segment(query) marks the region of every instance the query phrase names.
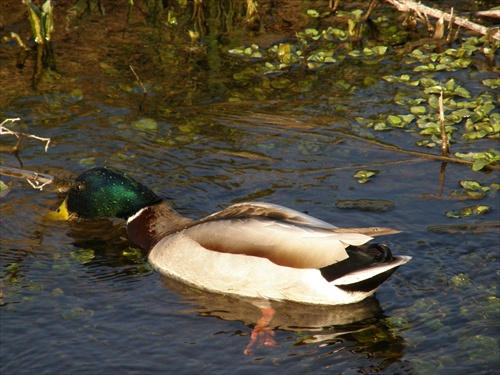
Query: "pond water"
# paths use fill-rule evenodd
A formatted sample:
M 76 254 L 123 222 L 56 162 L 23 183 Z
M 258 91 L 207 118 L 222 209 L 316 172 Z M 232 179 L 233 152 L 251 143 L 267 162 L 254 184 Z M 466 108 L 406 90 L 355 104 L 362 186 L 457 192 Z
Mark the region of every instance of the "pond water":
M 53 140 L 47 153 L 38 141 L 25 139 L 18 155 L 1 153 L 2 164 L 67 177 L 104 163 L 122 169 L 163 196 L 182 214 L 197 219 L 237 202 L 257 200 L 284 205 L 342 227 L 387 226 L 403 232 L 383 239 L 395 254 L 411 255 L 413 260 L 399 269 L 371 298 L 353 306 L 314 306 L 286 303 L 272 303 L 276 313 L 270 323 L 277 346 L 256 345 L 251 356 L 243 354 L 261 312 L 250 301 L 199 291 L 159 276 L 127 238 L 121 221 L 77 222 L 53 222 L 44 216 L 62 200 L 53 189 L 34 190 L 25 182 L 1 176 L 11 189 L 0 201 L 1 232 L 0 367 L 1 374 L 69 374 L 168 373 L 189 374 L 321 373 L 489 374 L 500 368 L 499 333 L 499 228 L 498 171 L 475 172 L 468 166 L 449 162 L 444 169 L 440 161 L 404 153 L 389 147 L 438 154 L 439 150 L 418 148 L 414 143 L 422 138 L 416 130 L 377 132 L 354 120 L 402 111 L 393 101 L 397 87 L 381 79 L 388 71 L 405 73 L 403 61 L 354 71 L 353 82 L 364 82 L 363 71 L 379 81 L 336 96 L 335 69 L 297 73 L 297 77 L 331 77 L 304 94 L 276 89 L 265 92 L 265 98 L 237 97 L 245 84 L 230 85 L 232 75 L 223 75 L 228 63 L 221 59 L 222 67 L 204 66 L 189 53 L 178 60 L 180 74 L 167 74 L 172 65 L 157 73 L 152 66 L 141 65 L 148 94 L 145 100 L 126 63 L 129 57 L 136 63 L 151 55 L 146 34 L 155 32 L 143 23 L 131 24 L 123 36 L 109 14 L 83 18 L 78 26 L 70 25 L 55 45 L 59 76 L 43 80 L 35 91 L 31 89 L 31 59 L 23 71 L 16 68 L 12 45 L 2 44 L 1 77 L 8 87 L 2 96 L 1 118 L 22 118 L 13 128 Z M 468 143 L 457 138 L 451 149 L 459 152 L 482 151 L 497 147 L 494 138 Z M 487 69 L 469 77 L 470 71 L 456 73 L 469 78 L 460 82 L 476 96 L 481 94 L 480 80 L 495 74 Z M 478 200 L 473 200 L 458 182 L 471 179 L 490 189 Z M 484 214 L 451 219 L 446 213 L 479 204 L 492 207 Z M 378 172 L 362 185 L 353 175 L 362 169 Z M 87 33 L 92 25 L 94 32 L 108 27 L 109 39 Z M 30 25 L 17 20 L 12 28 L 26 32 Z M 381 205 L 372 210 L 368 204 L 364 199 L 378 200 Z M 450 72 L 437 78 L 446 82 Z M 240 61 L 230 68 L 241 70 Z M 3 135 L 2 142 L 15 142 Z

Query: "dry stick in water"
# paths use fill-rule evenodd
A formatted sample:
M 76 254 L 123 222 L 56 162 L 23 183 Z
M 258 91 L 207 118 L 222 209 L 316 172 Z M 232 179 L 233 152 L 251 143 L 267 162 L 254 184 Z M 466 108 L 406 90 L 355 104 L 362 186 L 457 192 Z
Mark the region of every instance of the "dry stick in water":
M 400 11 L 405 12 L 412 10 L 418 13 L 431 16 L 435 18 L 442 19 L 481 34 L 486 35 L 496 40 L 500 40 L 500 32 L 498 27 L 492 28 L 488 28 L 470 21 L 461 17 L 451 15 L 438 9 L 430 8 L 422 4 L 407 0 L 386 0 Z
M 133 65 L 129 65 L 129 67 L 134 75 L 137 81 L 141 87 L 143 94 L 147 94 L 147 90 L 145 86 L 143 84 L 139 77 L 132 66 Z
M 444 110 L 443 105 L 443 90 L 441 87 L 441 90 L 440 95 L 438 100 L 441 129 L 441 137 L 442 143 L 441 148 L 442 154 L 445 158 L 449 156 L 450 149 L 450 145 L 446 131 L 445 126 Z

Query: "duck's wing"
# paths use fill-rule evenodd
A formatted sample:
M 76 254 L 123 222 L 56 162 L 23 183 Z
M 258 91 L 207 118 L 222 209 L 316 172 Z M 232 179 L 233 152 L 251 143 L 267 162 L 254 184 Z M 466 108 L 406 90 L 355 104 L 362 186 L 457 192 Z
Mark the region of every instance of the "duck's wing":
M 292 209 L 275 204 L 262 202 L 246 202 L 233 205 L 223 210 L 213 214 L 200 221 L 218 220 L 228 218 L 232 219 L 236 218 L 251 217 L 264 217 L 293 224 L 312 227 L 313 228 L 321 228 L 328 229 L 334 232 L 348 234 L 357 233 L 372 237 L 400 233 L 400 231 L 389 228 L 383 227 L 349 228 L 339 228 L 329 223 Z
M 241 254 L 266 258 L 275 263 L 284 266 L 298 268 L 322 268 L 348 258 L 345 248 L 350 245 L 359 246 L 373 238 L 358 231 L 353 233 L 343 230 L 337 234 L 337 228 L 330 224 L 293 210 L 278 205 L 256 202 L 251 202 L 234 205 L 192 224 L 182 231 L 183 235 L 187 235 L 205 248 L 214 251 L 237 254 Z
M 223 210 L 213 214 L 202 220 L 214 220 L 226 218 L 255 217 L 265 217 L 271 219 L 297 224 L 320 228 L 338 228 L 331 224 L 295 210 L 275 204 L 262 202 L 246 202 L 232 205 Z

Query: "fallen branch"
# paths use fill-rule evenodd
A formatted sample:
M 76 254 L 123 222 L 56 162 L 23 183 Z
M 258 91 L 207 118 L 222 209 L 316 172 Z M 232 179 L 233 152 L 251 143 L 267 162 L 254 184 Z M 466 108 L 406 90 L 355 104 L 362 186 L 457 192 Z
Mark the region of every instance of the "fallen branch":
M 46 174 L 36 172 L 32 171 L 9 167 L 4 166 L 0 166 L 0 175 L 3 175 L 16 178 L 25 179 L 33 188 L 41 190 L 47 185 L 51 184 L 58 188 L 58 192 L 64 192 L 68 190 L 71 185 L 71 181 L 70 181 Z
M 489 28 L 470 21 L 464 18 L 449 14 L 438 9 L 431 8 L 419 3 L 409 0 L 385 0 L 400 11 L 405 12 L 412 10 L 420 14 L 422 14 L 447 21 L 476 32 L 490 37 L 496 40 L 500 40 L 500 32 L 498 27 Z

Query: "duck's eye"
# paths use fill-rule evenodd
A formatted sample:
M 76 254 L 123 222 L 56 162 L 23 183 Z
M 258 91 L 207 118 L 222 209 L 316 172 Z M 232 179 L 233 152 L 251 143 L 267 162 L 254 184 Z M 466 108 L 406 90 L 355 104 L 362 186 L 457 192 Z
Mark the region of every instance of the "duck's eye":
M 76 181 L 74 185 L 75 190 L 79 191 L 83 191 L 85 188 L 85 184 L 81 182 L 77 181 Z

